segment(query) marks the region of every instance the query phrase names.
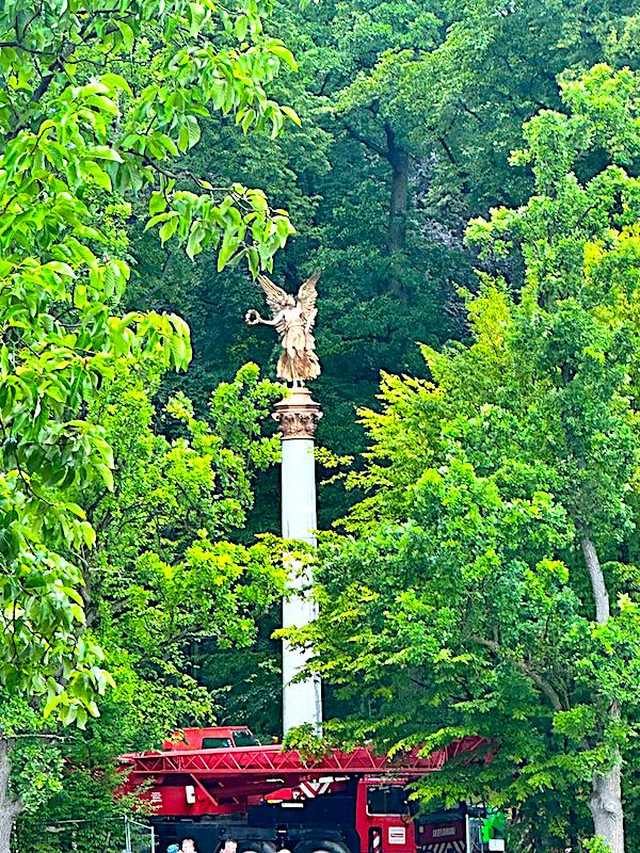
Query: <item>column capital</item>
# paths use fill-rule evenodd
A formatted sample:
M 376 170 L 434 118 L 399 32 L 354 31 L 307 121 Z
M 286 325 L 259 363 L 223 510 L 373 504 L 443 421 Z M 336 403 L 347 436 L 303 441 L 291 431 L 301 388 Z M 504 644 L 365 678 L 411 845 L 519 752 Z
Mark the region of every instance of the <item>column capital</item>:
M 310 390 L 304 386 L 292 389 L 286 397 L 275 406 L 275 410 L 272 415 L 279 425 L 283 439 L 314 439 L 317 425 L 323 414 L 320 405 L 312 399 Z

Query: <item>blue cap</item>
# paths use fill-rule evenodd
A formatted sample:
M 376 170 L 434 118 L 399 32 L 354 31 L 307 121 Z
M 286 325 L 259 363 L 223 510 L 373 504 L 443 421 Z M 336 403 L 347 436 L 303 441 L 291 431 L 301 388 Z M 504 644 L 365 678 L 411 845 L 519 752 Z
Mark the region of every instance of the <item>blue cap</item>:
M 178 844 L 171 844 L 167 849 L 167 853 L 180 853 Z

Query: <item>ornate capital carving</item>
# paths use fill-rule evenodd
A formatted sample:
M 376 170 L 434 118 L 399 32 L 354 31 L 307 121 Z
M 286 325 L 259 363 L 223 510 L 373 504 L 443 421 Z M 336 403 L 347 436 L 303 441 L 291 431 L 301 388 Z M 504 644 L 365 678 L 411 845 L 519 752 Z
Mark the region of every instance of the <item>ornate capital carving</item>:
M 317 425 L 323 414 L 319 404 L 312 399 L 309 389 L 303 387 L 294 389 L 287 397 L 276 405 L 272 417 L 278 422 L 283 439 L 314 439 Z

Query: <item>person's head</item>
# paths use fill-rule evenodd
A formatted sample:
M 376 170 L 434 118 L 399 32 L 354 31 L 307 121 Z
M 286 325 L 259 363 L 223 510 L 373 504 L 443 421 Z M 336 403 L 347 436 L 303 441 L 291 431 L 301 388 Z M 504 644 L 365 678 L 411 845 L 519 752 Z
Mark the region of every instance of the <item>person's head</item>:
M 190 838 L 185 838 L 182 842 L 181 853 L 197 853 L 195 846 L 194 840 Z

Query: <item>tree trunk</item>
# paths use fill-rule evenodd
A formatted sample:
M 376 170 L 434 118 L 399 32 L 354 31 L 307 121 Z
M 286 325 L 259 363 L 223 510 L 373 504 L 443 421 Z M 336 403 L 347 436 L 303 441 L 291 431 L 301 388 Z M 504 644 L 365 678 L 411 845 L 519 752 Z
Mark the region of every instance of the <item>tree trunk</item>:
M 608 593 L 605 582 L 604 577 L 594 544 L 587 536 L 582 541 L 582 549 L 590 576 L 596 611 L 596 621 L 600 624 L 606 624 L 610 616 L 610 605 Z
M 575 810 L 572 806 L 569 811 L 569 840 L 571 853 L 577 853 L 579 850 L 579 837 L 577 815 Z
M 596 835 L 601 837 L 607 842 L 612 853 L 624 853 L 624 829 L 621 784 L 621 764 L 618 756 L 617 762 L 612 769 L 605 774 L 594 774 L 590 806 Z
M 15 820 L 22 808 L 20 801 L 14 798 L 11 792 L 10 785 L 11 764 L 10 757 L 12 744 L 9 739 L 0 736 L 0 853 L 11 853 L 11 838 Z
M 612 853 L 624 853 L 624 819 L 622 803 L 621 762 L 621 755 L 616 752 L 613 767 L 604 774 L 594 773 L 592 781 L 592 791 L 590 805 L 596 835 L 602 837 L 607 843 Z M 606 624 L 610 616 L 610 603 L 604 577 L 595 546 L 586 535 L 581 543 L 591 582 L 595 605 L 597 624 Z M 614 702 L 609 710 L 612 719 L 620 719 L 620 709 L 618 703 Z
M 394 149 L 390 154 L 390 161 L 392 168 L 392 177 L 388 244 L 390 253 L 404 251 L 406 240 L 407 212 L 408 208 L 408 178 L 409 160 L 408 151 L 401 149 Z
M 391 195 L 388 234 L 388 249 L 393 261 L 393 256 L 404 251 L 406 242 L 408 203 L 409 157 L 408 151 L 398 144 L 394 131 L 389 125 L 385 125 L 385 130 L 387 142 L 387 156 L 392 169 Z M 392 290 L 397 293 L 401 290 L 403 284 L 394 269 L 392 273 Z

